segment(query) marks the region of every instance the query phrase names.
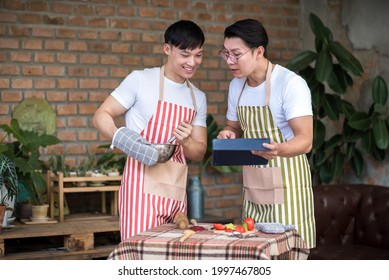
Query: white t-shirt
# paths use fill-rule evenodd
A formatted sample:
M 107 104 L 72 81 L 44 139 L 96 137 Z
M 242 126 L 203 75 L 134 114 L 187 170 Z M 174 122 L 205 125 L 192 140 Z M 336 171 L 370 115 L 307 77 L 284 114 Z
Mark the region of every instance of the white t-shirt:
M 125 115 L 126 127 L 134 131 L 139 133 L 143 131 L 154 114 L 156 110 L 159 98 L 159 87 L 160 67 L 155 67 L 142 70 L 136 70 L 130 73 L 111 94 L 121 105 L 128 109 Z M 172 103 L 190 108 L 194 108 L 193 102 L 191 97 L 190 90 L 186 82 L 181 84 L 164 77 L 164 83 L 163 100 Z M 191 125 L 206 127 L 206 121 L 207 107 L 205 94 L 193 85 L 192 86 L 196 101 L 197 113 Z
M 288 140 L 294 137 L 293 132 L 288 123 L 290 119 L 303 116 L 312 115 L 311 92 L 304 79 L 288 69 L 279 65 L 275 65 L 271 75 L 271 80 L 269 106 L 275 123 L 282 133 L 284 137 Z M 251 87 L 246 84 L 239 102 L 241 106 L 265 106 L 265 82 L 256 87 Z M 229 88 L 228 104 L 227 119 L 233 121 L 238 121 L 237 116 L 237 104 L 240 93 L 246 78 L 234 78 L 231 82 Z

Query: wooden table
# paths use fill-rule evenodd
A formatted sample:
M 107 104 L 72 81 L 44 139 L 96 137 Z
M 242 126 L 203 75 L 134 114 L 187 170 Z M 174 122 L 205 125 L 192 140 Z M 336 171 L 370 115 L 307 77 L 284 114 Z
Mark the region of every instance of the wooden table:
M 183 233 L 183 230 L 176 228 L 175 224 L 165 224 L 139 234 L 121 242 L 108 258 L 112 260 L 155 260 L 159 259 L 170 260 L 176 259 L 185 260 L 198 260 L 202 259 L 225 260 L 231 259 L 236 260 L 251 260 L 260 259 L 264 260 L 273 259 L 307 259 L 309 254 L 309 250 L 299 234 L 294 229 L 281 234 L 268 234 L 260 232 L 256 232 L 254 237 L 241 239 L 223 234 L 216 233 L 211 230 L 212 224 L 199 223 L 210 230 L 198 232 L 183 242 L 178 242 Z

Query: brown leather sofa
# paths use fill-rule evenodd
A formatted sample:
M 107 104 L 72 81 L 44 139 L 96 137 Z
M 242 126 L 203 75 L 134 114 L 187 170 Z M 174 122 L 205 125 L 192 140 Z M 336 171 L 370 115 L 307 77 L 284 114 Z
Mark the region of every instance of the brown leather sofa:
M 311 250 L 308 260 L 314 260 L 389 260 L 389 187 L 370 185 L 326 185 L 326 186 L 313 186 L 314 195 L 317 238 L 317 247 Z

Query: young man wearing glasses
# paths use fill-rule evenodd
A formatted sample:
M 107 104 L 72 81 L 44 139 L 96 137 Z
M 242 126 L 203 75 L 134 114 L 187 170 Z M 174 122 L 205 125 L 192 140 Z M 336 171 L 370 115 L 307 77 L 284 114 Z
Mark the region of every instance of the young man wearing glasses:
M 230 83 L 229 89 L 227 118 L 225 129 L 218 134 L 218 139 L 251 138 L 271 138 L 270 144 L 262 144 L 268 151 L 252 151 L 252 153 L 267 159 L 269 164 L 254 166 L 243 166 L 243 189 L 244 195 L 243 218 L 252 217 L 256 223 L 280 223 L 286 225 L 294 225 L 307 244 L 308 248 L 316 247 L 316 239 L 311 175 L 308 161 L 306 155 L 312 148 L 313 135 L 313 123 L 310 91 L 304 79 L 284 67 L 270 62 L 267 57 L 268 36 L 266 30 L 259 21 L 252 19 L 245 19 L 234 23 L 226 28 L 224 34 L 224 47 L 219 53 L 222 59 L 226 61 L 228 67 L 234 77 Z

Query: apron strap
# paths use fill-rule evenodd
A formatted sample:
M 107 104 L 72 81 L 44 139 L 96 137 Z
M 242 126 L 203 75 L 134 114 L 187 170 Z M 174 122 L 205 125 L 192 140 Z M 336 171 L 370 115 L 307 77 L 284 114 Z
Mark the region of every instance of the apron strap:
M 269 105 L 270 93 L 271 76 L 272 70 L 272 65 L 270 61 L 268 59 L 268 65 L 267 70 L 265 83 L 266 89 L 266 96 L 265 103 L 267 107 Z
M 163 101 L 164 89 L 164 64 L 160 69 L 159 89 L 159 100 L 162 101 Z M 197 108 L 195 96 L 192 85 L 191 84 L 187 78 L 186 81 L 188 87 L 190 91 L 192 101 L 194 108 L 195 111 L 197 111 Z
M 268 105 L 270 97 L 270 88 L 271 78 L 272 68 L 272 64 L 268 59 L 268 64 L 266 73 L 265 84 L 265 105 Z M 241 96 L 245 87 L 245 86 L 247 83 L 247 77 L 242 87 L 238 100 L 237 104 L 239 105 Z

